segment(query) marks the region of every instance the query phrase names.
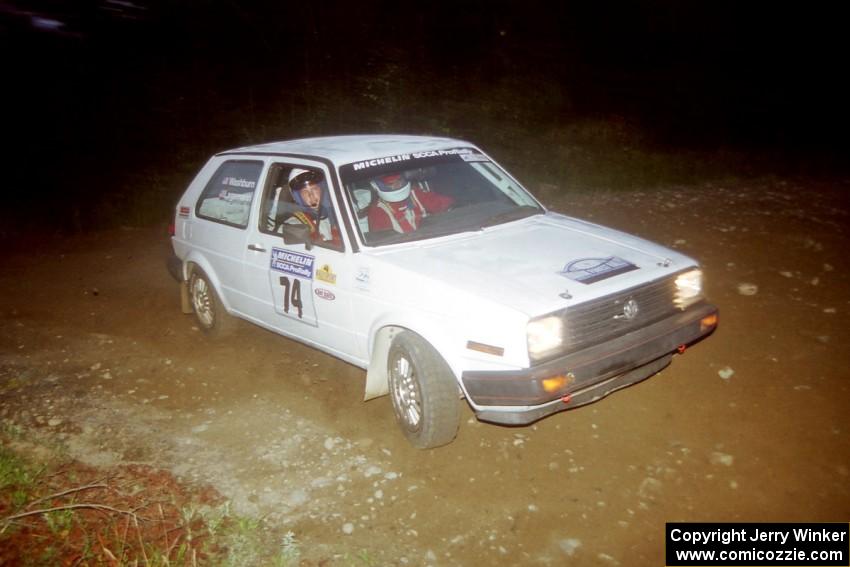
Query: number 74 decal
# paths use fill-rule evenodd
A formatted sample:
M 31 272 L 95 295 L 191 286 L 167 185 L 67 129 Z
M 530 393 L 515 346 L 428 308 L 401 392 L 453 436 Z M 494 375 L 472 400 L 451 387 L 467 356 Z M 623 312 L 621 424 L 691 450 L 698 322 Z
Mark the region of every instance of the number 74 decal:
M 283 288 L 284 301 L 283 306 L 284 313 L 289 314 L 290 306 L 297 308 L 297 315 L 300 320 L 303 316 L 303 305 L 301 291 L 301 281 L 297 279 L 290 280 L 287 276 L 280 276 L 280 284 Z

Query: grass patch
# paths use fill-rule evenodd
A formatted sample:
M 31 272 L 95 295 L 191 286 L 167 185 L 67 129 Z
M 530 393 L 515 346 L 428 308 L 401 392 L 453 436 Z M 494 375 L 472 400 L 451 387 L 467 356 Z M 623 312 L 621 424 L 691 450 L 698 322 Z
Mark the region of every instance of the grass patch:
M 297 564 L 302 553 L 294 532 L 277 535 L 260 520 L 237 515 L 217 492 L 208 487 L 189 487 L 181 484 L 168 472 L 145 466 L 120 466 L 104 472 L 71 460 L 50 467 L 37 467 L 23 455 L 0 445 L 0 564 L 40 565 L 51 564 L 124 564 L 149 566 L 204 565 L 208 564 L 229 566 L 266 565 L 285 567 Z

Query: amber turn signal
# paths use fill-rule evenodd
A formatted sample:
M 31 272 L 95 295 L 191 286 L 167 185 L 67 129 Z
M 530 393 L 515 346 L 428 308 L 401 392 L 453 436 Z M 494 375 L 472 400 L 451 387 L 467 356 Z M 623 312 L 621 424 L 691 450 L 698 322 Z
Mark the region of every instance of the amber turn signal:
M 542 385 L 544 390 L 548 393 L 555 392 L 563 388 L 573 381 L 567 376 L 561 375 L 550 377 L 542 380 Z

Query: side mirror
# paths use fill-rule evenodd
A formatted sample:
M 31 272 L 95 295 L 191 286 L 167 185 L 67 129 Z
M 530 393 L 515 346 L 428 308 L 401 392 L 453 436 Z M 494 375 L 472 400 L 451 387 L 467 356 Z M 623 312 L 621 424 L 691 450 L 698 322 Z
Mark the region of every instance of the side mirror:
M 304 244 L 307 250 L 311 250 L 313 245 L 309 227 L 303 223 L 294 224 L 282 223 L 282 236 L 285 244 Z

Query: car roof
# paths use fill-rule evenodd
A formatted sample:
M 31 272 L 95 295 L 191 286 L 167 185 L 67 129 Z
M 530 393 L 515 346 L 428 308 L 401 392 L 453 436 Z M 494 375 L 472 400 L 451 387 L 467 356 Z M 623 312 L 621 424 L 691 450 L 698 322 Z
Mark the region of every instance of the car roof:
M 319 157 L 328 159 L 339 165 L 379 157 L 408 153 L 474 145 L 469 142 L 453 138 L 409 135 L 347 135 L 343 136 L 316 137 L 273 142 L 231 149 L 218 154 L 246 153 L 267 154 L 294 154 L 306 157 Z

